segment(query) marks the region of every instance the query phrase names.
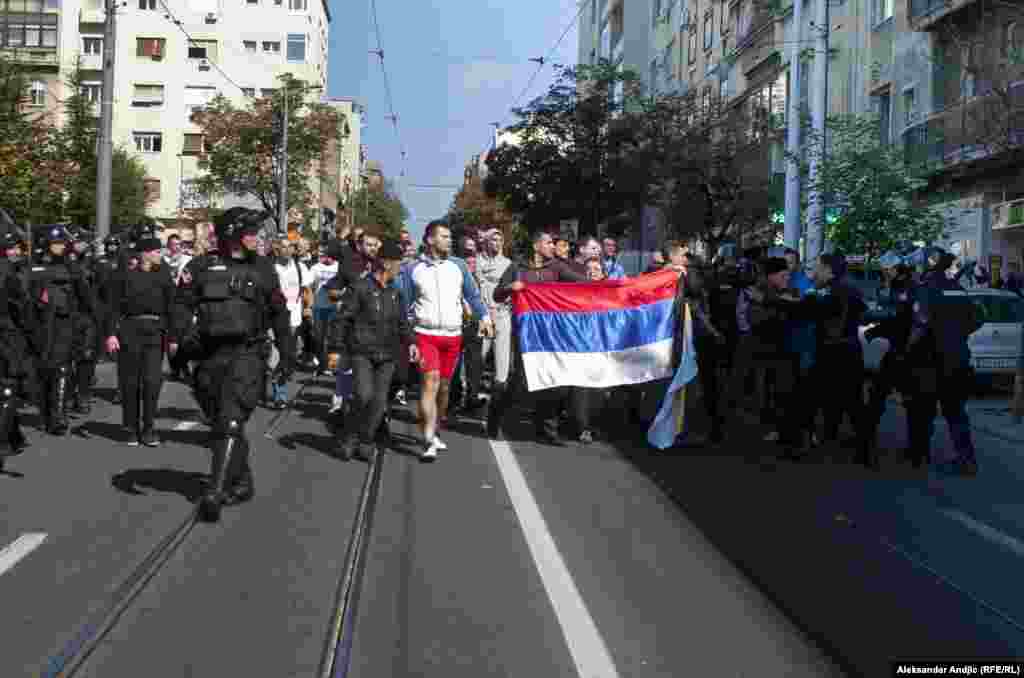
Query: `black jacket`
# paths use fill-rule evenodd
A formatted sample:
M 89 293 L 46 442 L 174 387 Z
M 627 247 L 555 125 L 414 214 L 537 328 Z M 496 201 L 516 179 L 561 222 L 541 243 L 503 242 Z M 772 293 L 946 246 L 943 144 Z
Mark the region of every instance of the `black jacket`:
M 410 339 L 411 329 L 397 289 L 393 287 L 382 287 L 374 277 L 370 276 L 355 281 L 343 292 L 339 312 L 333 323 L 328 341 L 329 350 L 355 355 L 377 355 L 396 358 L 400 345 Z

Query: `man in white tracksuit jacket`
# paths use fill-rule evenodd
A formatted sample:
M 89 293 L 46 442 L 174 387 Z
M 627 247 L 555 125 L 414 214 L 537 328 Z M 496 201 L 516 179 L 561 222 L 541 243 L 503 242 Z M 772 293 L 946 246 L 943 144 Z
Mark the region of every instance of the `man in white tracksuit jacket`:
M 435 460 L 438 450 L 446 449 L 446 445 L 436 434 L 437 424 L 447 413 L 450 381 L 461 352 L 464 300 L 483 327 L 490 333 L 491 323 L 488 310 L 481 300 L 480 292 L 464 261 L 451 256 L 451 232 L 444 222 L 435 221 L 428 224 L 424 236 L 426 253 L 402 270 L 399 285 L 404 307 L 409 309 L 419 354 L 419 367 L 423 380 L 420 402 L 420 415 L 424 447 L 420 457 L 424 460 Z

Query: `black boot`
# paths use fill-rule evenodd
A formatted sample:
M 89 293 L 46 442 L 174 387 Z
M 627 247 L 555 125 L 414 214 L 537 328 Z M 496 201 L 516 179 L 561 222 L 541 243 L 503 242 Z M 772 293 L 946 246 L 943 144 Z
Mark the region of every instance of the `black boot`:
M 20 428 L 17 408 L 18 404 L 13 385 L 0 385 L 0 461 L 3 457 L 20 454 L 26 446 L 27 442 L 25 437 Z
M 337 456 L 344 461 L 350 461 L 353 457 L 357 443 L 356 437 L 351 435 L 342 439 L 342 440 L 338 447 Z
M 228 476 L 239 439 L 229 431 L 221 434 L 214 442 L 210 482 L 199 501 L 198 511 L 199 519 L 205 522 L 215 523 L 219 521 L 222 507 L 227 501 Z
M 92 412 L 91 392 L 93 377 L 95 373 L 95 363 L 88 361 L 84 361 L 79 363 L 76 375 L 76 387 L 74 413 L 87 416 Z
M 241 452 L 236 456 L 237 462 L 237 473 L 232 473 L 229 480 L 228 503 L 232 505 L 248 502 L 254 498 L 255 491 L 254 486 L 254 480 L 248 457 L 247 441 L 241 439 Z

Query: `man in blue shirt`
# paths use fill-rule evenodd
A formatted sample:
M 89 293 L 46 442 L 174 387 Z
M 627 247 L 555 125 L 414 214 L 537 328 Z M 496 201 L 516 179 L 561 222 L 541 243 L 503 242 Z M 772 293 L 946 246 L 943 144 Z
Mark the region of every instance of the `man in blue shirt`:
M 606 275 L 608 279 L 618 279 L 625 278 L 625 274 L 623 266 L 617 261 L 618 247 L 617 241 L 613 238 L 605 238 L 602 243 L 604 252 L 603 263 Z

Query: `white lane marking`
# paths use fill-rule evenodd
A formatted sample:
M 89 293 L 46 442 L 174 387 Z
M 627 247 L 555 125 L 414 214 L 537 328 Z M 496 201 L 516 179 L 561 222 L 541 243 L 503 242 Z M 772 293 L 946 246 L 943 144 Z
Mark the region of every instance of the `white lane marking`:
M 6 547 L 0 553 L 0 575 L 2 575 L 12 568 L 22 559 L 43 543 L 47 536 L 46 533 L 25 533 Z
M 1006 548 L 1019 557 L 1024 557 L 1024 545 L 1021 541 L 971 517 L 962 511 L 946 509 L 941 512 L 948 517 L 956 521 L 982 537 Z
M 193 421 L 181 421 L 174 426 L 173 431 L 185 431 L 192 430 L 200 426 L 201 422 Z
M 534 497 L 529 489 L 522 471 L 507 442 L 491 440 L 490 444 L 535 563 L 562 630 L 578 674 L 582 678 L 618 678 L 619 674 L 601 635 L 582 598 L 549 530 Z

